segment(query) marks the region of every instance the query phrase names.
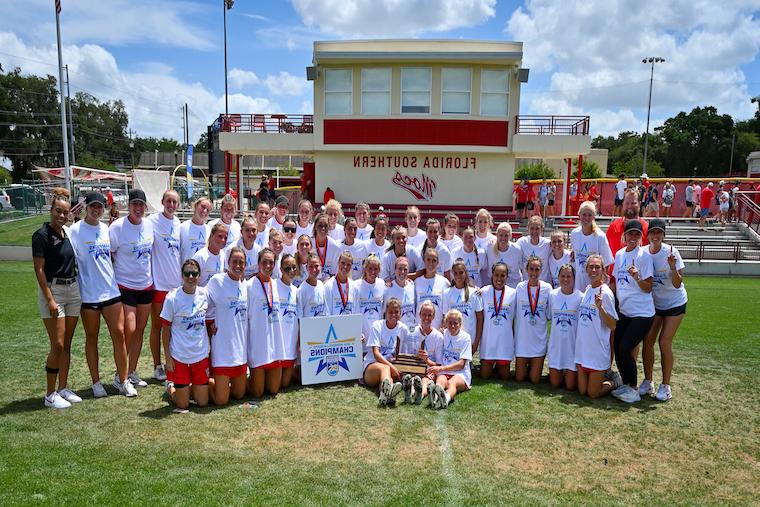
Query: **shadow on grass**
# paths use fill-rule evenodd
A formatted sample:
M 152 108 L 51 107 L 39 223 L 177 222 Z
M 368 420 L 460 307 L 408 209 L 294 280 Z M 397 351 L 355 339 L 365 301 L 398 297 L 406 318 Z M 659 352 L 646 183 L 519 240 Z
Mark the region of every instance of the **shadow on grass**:
M 42 410 L 49 410 L 45 405 L 42 393 L 40 396 L 32 397 L 22 400 L 16 400 L 0 408 L 0 417 L 13 414 L 36 412 Z M 90 403 L 98 398 L 94 397 L 91 389 L 73 391 L 81 397 L 84 403 Z M 120 395 L 116 389 L 111 386 L 104 386 L 109 396 L 118 396 Z M 73 408 L 80 404 L 73 404 Z

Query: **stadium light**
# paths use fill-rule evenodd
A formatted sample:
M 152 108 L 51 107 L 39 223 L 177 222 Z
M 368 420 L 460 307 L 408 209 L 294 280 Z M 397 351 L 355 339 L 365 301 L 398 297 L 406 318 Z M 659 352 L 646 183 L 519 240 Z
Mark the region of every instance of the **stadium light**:
M 648 150 L 648 142 L 649 130 L 651 106 L 653 75 L 654 63 L 664 63 L 665 59 L 661 57 L 648 57 L 643 59 L 642 58 L 642 63 L 647 64 L 647 63 L 651 64 L 650 81 L 648 105 L 646 130 L 642 174 L 646 174 L 646 169 Z

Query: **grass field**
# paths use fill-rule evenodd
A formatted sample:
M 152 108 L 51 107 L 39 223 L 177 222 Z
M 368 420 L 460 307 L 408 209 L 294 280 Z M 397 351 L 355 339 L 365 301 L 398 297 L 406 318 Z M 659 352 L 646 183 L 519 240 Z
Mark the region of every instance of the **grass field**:
M 48 212 L 42 214 L 8 222 L 0 223 L 0 245 L 12 245 L 31 246 L 31 235 L 41 226 L 44 221 L 50 221 L 50 216 Z
M 760 493 L 760 399 L 757 394 L 760 360 L 760 279 L 686 278 L 690 309 L 675 341 L 674 399 L 666 404 L 648 400 L 631 407 L 609 398 L 593 401 L 549 387 L 478 381 L 445 412 L 401 404 L 394 409 L 377 409 L 375 393 L 355 385 L 297 388 L 262 402 L 256 411 L 239 404 L 224 408 L 195 410 L 185 415 L 172 414 L 159 384 L 152 384 L 133 400 L 117 396 L 92 400 L 80 328 L 75 335 L 70 385 L 86 397 L 83 403 L 61 412 L 42 407 L 47 339 L 37 313 L 31 264 L 7 262 L 1 264 L 0 389 L 0 481 L 5 505 L 56 504 L 217 504 L 342 505 L 367 504 L 526 505 L 568 503 L 607 505 L 757 504 Z M 104 381 L 113 378 L 110 339 L 101 335 L 101 369 Z M 149 354 L 144 351 L 140 372 L 149 375 Z

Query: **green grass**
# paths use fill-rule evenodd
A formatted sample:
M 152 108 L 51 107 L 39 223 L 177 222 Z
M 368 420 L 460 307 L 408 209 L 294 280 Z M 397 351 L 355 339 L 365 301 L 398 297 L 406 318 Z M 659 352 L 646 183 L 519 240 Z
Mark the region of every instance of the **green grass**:
M 0 294 L 2 312 L 0 368 L 0 481 L 4 504 L 282 504 L 447 504 L 644 504 L 667 505 L 755 503 L 760 495 L 760 402 L 755 389 L 759 379 L 760 279 L 696 278 L 686 280 L 690 298 L 688 313 L 675 341 L 674 400 L 665 404 L 649 401 L 628 407 L 610 398 L 593 401 L 549 387 L 478 381 L 446 411 L 435 412 L 423 407 L 376 408 L 376 393 L 355 385 L 297 388 L 262 402 L 257 411 L 235 405 L 219 409 L 192 410 L 188 415 L 172 414 L 159 385 L 151 385 L 134 400 L 116 396 L 92 400 L 80 328 L 74 338 L 71 385 L 87 397 L 82 404 L 64 411 L 50 411 L 42 406 L 47 339 L 37 313 L 31 264 L 7 262 L 0 264 L 4 289 Z M 113 375 L 110 342 L 101 330 L 101 369 L 104 381 Z M 149 354 L 144 349 L 140 372 L 149 375 Z
M 13 220 L 9 222 L 0 222 L 0 245 L 10 245 L 31 246 L 31 239 L 32 235 L 45 221 L 49 221 L 50 215 L 46 213 L 40 215 L 36 215 L 26 218 L 18 220 Z

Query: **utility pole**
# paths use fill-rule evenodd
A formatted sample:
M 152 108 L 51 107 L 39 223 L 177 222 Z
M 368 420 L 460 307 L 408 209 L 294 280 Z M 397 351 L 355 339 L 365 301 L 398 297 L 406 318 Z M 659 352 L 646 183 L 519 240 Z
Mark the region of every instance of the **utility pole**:
M 66 115 L 65 98 L 63 91 L 63 70 L 61 40 L 60 20 L 61 4 L 59 0 L 56 0 L 55 4 L 56 16 L 57 45 L 58 55 L 58 66 L 59 80 L 58 78 L 60 101 L 62 137 L 63 144 L 64 166 L 64 171 L 65 187 L 71 191 L 72 189 L 72 177 L 69 159 L 67 125 Z
M 70 140 L 71 144 L 70 149 L 70 155 L 71 165 L 76 165 L 74 148 L 75 138 L 73 126 L 73 116 L 71 104 L 70 93 L 70 83 L 68 69 L 68 65 L 65 65 L 66 78 L 67 98 L 69 118 L 70 136 Z

